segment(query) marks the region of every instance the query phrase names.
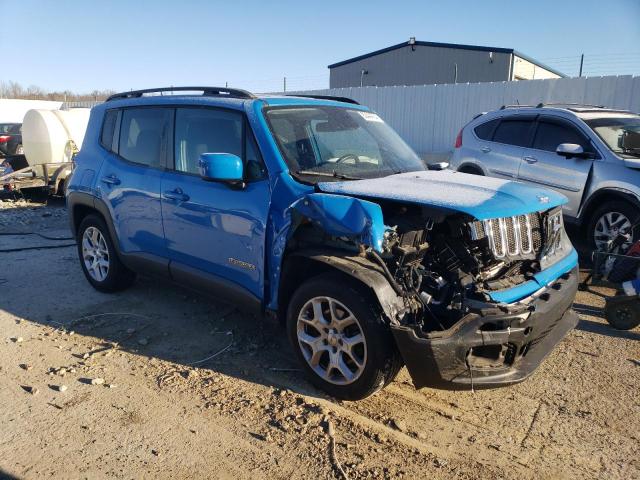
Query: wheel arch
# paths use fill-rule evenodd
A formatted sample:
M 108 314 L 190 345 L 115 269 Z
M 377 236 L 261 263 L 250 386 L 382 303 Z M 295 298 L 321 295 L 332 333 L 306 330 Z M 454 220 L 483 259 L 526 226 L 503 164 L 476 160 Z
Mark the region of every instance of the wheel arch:
M 286 255 L 283 264 L 281 279 L 278 291 L 278 301 L 279 317 L 282 319 L 286 318 L 286 312 L 291 297 L 299 285 L 310 278 L 329 272 L 336 272 L 355 280 L 369 289 L 374 297 L 378 302 L 389 322 L 396 323 L 405 310 L 404 299 L 397 295 L 378 266 L 365 258 L 356 255 L 348 251 L 333 251 L 306 249 L 291 252 Z
M 71 192 L 66 197 L 67 203 L 67 207 L 69 214 L 70 225 L 73 235 L 77 236 L 79 226 L 84 218 L 91 214 L 95 214 L 101 217 L 107 226 L 116 251 L 120 255 L 118 239 L 108 208 L 102 200 L 98 199 L 93 196 L 83 192 Z
M 478 164 L 471 162 L 464 162 L 458 167 L 457 171 L 464 173 L 476 174 L 485 176 L 486 175 L 483 169 Z
M 640 211 L 640 200 L 630 192 L 620 189 L 607 188 L 599 190 L 590 196 L 585 202 L 581 210 L 579 217 L 579 224 L 586 229 L 592 219 L 592 216 L 600 205 L 607 202 L 618 201 L 624 201 Z

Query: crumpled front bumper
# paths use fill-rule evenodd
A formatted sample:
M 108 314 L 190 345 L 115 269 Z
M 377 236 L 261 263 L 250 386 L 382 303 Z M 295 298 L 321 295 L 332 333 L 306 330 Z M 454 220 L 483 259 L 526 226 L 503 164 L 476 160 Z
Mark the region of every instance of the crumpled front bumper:
M 571 308 L 578 286 L 578 268 L 577 266 L 537 293 L 526 305 L 520 304 L 506 305 L 504 309 L 494 308 L 489 311 L 469 314 L 449 330 L 432 334 L 427 338 L 419 337 L 413 327 L 395 325 L 391 327 L 397 344 L 416 388 L 427 387 L 440 388 L 449 390 L 505 386 L 523 381 L 533 372 L 568 332 L 578 324 L 578 316 Z

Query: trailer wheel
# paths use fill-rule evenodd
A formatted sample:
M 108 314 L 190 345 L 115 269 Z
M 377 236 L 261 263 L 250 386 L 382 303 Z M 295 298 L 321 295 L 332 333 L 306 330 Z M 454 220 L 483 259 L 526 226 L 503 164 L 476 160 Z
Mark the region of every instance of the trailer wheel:
M 614 328 L 620 330 L 630 330 L 640 325 L 640 301 L 636 298 L 630 297 L 620 300 L 619 297 L 614 297 L 607 301 L 605 308 L 605 317 L 608 323 Z

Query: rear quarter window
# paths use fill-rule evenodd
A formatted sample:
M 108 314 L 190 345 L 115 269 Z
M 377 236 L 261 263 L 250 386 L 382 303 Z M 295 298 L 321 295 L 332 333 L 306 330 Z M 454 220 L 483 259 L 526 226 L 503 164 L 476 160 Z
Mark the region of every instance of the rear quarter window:
M 483 123 L 475 127 L 474 131 L 477 137 L 482 140 L 486 140 L 490 141 L 492 139 L 494 131 L 500 120 L 496 119 L 488 122 Z
M 105 115 L 102 128 L 101 134 L 101 138 L 100 142 L 103 147 L 110 151 L 113 151 L 115 129 L 118 115 L 118 110 L 108 110 Z

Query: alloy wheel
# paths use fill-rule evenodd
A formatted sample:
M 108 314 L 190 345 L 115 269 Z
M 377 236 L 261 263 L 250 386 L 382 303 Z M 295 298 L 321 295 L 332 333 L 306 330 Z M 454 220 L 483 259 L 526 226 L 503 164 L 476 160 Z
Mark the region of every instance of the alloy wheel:
M 367 349 L 366 340 L 360 323 L 351 311 L 342 303 L 331 297 L 314 297 L 305 303 L 299 313 L 297 321 L 297 337 L 300 348 L 307 363 L 316 374 L 325 381 L 338 385 L 346 385 L 355 382 L 363 373 L 367 359 Z
M 100 230 L 95 227 L 89 227 L 83 232 L 82 243 L 82 252 L 84 264 L 90 276 L 96 281 L 101 282 L 105 280 L 109 271 L 109 253 L 106 241 Z
M 597 250 L 604 251 L 608 248 L 609 243 L 619 234 L 629 234 L 632 224 L 627 216 L 619 212 L 607 212 L 600 217 L 596 223 L 594 233 L 594 240 Z M 621 246 L 621 250 L 626 251 L 631 245 L 633 239 L 629 235 L 629 240 Z

